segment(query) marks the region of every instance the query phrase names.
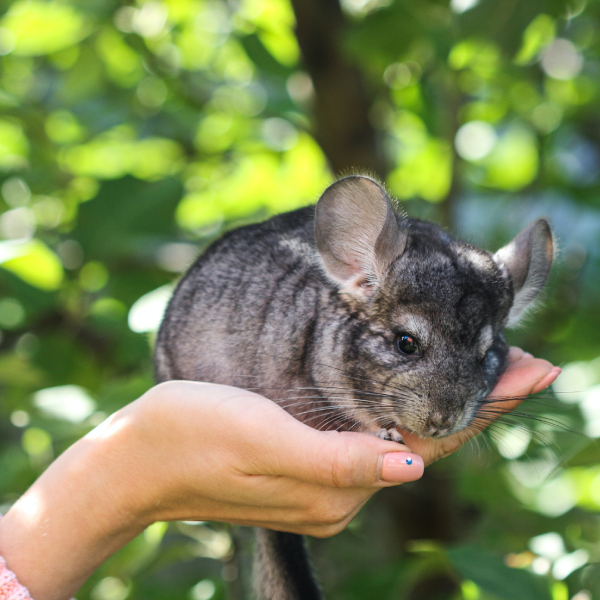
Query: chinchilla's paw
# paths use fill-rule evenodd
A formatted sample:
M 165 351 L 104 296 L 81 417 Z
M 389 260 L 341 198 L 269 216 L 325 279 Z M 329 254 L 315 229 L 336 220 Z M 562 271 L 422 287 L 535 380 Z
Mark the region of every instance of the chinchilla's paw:
M 381 429 L 376 435 L 380 438 L 387 441 L 392 441 L 396 442 L 400 444 L 404 444 L 402 436 L 396 429 Z

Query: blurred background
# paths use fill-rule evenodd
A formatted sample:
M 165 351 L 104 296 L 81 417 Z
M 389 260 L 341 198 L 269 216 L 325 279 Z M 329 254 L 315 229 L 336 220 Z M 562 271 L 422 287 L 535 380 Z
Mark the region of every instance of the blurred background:
M 154 334 L 174 281 L 206 246 L 226 229 L 311 203 L 334 177 L 356 167 L 381 177 L 411 215 L 435 220 L 462 237 L 494 251 L 538 215 L 550 217 L 561 249 L 543 306 L 509 340 L 565 368 L 552 394 L 543 393 L 456 455 L 431 467 L 422 481 L 379 493 L 344 533 L 332 539 L 310 541 L 315 561 L 329 600 L 588 600 L 600 597 L 600 352 L 600 2 L 593 0 L 155 0 L 126 3 L 115 0 L 0 1 L 0 512 L 4 512 L 57 455 L 122 405 L 134 400 L 153 384 L 151 353 Z M 78 600 L 244 600 L 250 597 L 251 531 L 214 523 L 157 523 L 101 567 L 78 594 Z

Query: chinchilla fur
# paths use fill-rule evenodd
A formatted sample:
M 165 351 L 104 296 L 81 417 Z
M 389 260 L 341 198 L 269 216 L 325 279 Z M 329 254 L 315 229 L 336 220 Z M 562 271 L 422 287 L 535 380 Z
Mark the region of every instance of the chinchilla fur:
M 384 189 L 372 178 L 355 175 L 338 180 L 323 193 L 318 204 L 229 232 L 207 250 L 181 280 L 169 304 L 157 340 L 155 357 L 157 380 L 183 379 L 207 381 L 249 388 L 277 402 L 297 418 L 315 428 L 361 431 L 400 441 L 399 427 L 428 438 L 449 435 L 469 426 L 507 365 L 508 348 L 502 332 L 505 326 L 516 323 L 537 296 L 548 276 L 553 256 L 552 236 L 547 221 L 540 219 L 521 232 L 510 244 L 493 254 L 456 239 L 435 224 L 396 214 Z M 265 531 L 258 537 L 258 596 L 263 600 L 305 600 L 321 598 L 299 536 Z

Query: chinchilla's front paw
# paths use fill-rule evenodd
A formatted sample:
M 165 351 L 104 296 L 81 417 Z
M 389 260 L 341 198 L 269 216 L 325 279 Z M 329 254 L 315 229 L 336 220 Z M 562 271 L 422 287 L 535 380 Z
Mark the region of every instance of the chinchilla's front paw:
M 383 440 L 392 441 L 396 442 L 400 444 L 404 444 L 402 436 L 396 429 L 381 429 L 376 435 Z

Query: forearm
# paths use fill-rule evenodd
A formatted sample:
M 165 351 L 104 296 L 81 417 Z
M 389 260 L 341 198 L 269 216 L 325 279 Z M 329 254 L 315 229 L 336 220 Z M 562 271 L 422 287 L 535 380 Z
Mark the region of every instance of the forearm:
M 109 556 L 142 531 L 145 525 L 129 508 L 132 504 L 129 497 L 133 490 L 127 484 L 127 464 L 114 465 L 120 453 L 110 451 L 117 446 L 110 440 L 84 438 L 61 455 L 20 499 L 0 521 L 0 554 L 35 600 L 61 600 L 71 598 L 94 570 Z

